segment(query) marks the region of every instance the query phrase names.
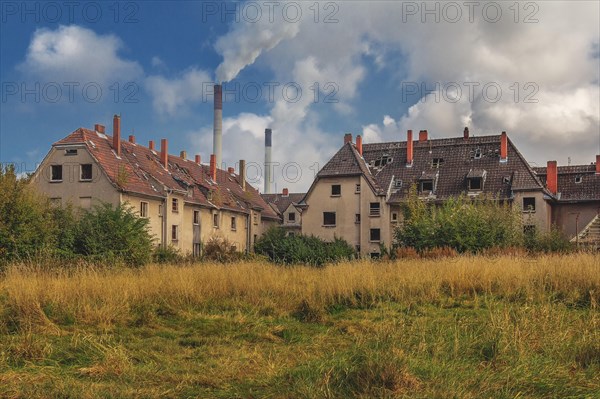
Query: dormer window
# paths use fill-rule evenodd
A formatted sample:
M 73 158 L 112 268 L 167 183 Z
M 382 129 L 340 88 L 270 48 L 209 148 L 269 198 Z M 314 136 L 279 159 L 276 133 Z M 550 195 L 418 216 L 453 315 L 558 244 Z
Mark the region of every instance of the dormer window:
M 467 180 L 467 187 L 469 192 L 476 191 L 482 191 L 484 187 L 485 178 L 487 173 L 485 170 L 479 169 L 471 169 L 466 176 Z
M 482 152 L 480 148 L 477 148 L 475 151 L 474 155 L 474 159 L 481 159 L 482 155 Z
M 432 194 L 435 192 L 438 175 L 437 170 L 436 172 L 425 173 L 425 171 L 418 180 L 418 187 L 419 193 L 427 195 Z
M 482 178 L 472 178 L 468 180 L 469 184 L 469 190 L 472 191 L 477 191 L 482 190 L 483 185 L 482 182 Z
M 432 168 L 438 168 L 442 166 L 444 162 L 444 159 L 442 158 L 433 158 L 432 164 Z
M 77 149 L 66 149 L 65 152 L 65 156 L 73 156 L 78 154 Z
M 433 180 L 421 180 L 419 186 L 419 191 L 422 193 L 432 192 L 433 190 Z
M 394 189 L 397 189 L 395 190 L 402 188 L 402 180 L 397 178 L 395 178 L 394 181 Z

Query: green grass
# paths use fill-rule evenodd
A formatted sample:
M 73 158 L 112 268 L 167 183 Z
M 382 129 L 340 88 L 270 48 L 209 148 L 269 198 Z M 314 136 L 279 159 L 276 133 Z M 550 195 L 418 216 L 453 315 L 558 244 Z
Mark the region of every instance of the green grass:
M 174 305 L 165 300 L 140 300 L 130 308 L 130 317 L 114 323 L 93 323 L 79 318 L 79 311 L 53 305 L 49 302 L 39 304 L 42 314 L 22 320 L 9 294 L 0 293 L 0 397 L 5 398 L 411 398 L 600 398 L 600 317 L 595 301 L 573 302 L 549 293 L 544 300 L 512 295 L 489 292 L 454 295 L 441 284 L 439 296 L 411 299 L 395 299 L 384 296 L 352 301 L 342 297 L 333 304 L 304 299 L 285 312 L 268 302 L 243 301 L 243 295 L 229 300 Z

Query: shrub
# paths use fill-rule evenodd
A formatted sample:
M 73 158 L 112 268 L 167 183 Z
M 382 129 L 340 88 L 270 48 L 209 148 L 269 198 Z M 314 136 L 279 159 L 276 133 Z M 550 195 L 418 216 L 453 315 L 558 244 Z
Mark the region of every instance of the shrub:
M 204 246 L 203 255 L 203 259 L 216 262 L 227 263 L 233 262 L 241 259 L 242 255 L 230 241 L 224 238 L 213 236 L 207 242 Z
M 185 258 L 176 247 L 170 245 L 170 246 L 165 247 L 158 245 L 154 250 L 152 257 L 153 262 L 163 264 L 163 263 L 170 264 L 180 263 L 184 261 Z
M 328 263 L 336 262 L 353 258 L 355 255 L 354 249 L 344 240 L 337 238 L 332 242 L 326 242 L 314 236 L 298 235 L 286 235 L 286 231 L 278 226 L 270 229 L 260 238 L 256 242 L 254 248 L 256 253 L 267 256 L 272 262 L 283 264 L 304 264 L 316 266 L 322 266 Z
M 565 237 L 559 229 L 553 226 L 551 230 L 547 232 L 540 232 L 536 230 L 534 233 L 528 234 L 525 237 L 525 247 L 532 252 L 543 252 L 547 253 L 552 252 L 566 253 L 570 252 L 574 249 L 574 245 Z
M 114 208 L 108 203 L 83 212 L 76 229 L 77 234 L 73 244 L 74 253 L 84 255 L 94 260 L 113 262 L 123 262 L 128 265 L 139 266 L 150 262 L 153 248 L 153 241 L 147 229 L 148 219 L 138 217 L 130 208 L 120 205 Z

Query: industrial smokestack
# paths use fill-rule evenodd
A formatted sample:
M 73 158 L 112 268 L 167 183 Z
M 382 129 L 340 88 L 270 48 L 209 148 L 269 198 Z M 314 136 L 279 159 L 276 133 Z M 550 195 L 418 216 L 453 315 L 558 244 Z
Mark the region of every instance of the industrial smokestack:
M 121 123 L 120 116 L 115 114 L 113 118 L 113 149 L 118 157 L 122 156 L 121 155 Z
M 265 131 L 265 162 L 264 169 L 265 167 L 264 176 L 264 194 L 271 194 L 271 182 L 272 178 L 271 174 L 272 152 L 271 153 L 272 147 L 272 130 L 267 128 Z
M 214 111 L 213 134 L 213 154 L 215 155 L 216 165 L 220 168 L 222 164 L 222 86 L 219 84 L 214 84 Z
M 242 188 L 242 190 L 246 191 L 246 165 L 245 160 L 240 160 L 239 163 L 239 168 L 240 172 L 239 173 L 240 181 Z

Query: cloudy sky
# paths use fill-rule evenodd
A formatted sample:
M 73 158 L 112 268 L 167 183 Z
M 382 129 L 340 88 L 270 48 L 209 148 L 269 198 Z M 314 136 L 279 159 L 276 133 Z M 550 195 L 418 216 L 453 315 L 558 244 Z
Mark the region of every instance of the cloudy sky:
M 96 122 L 111 126 L 112 114 L 122 114 L 123 135 L 135 134 L 139 143 L 168 137 L 173 154 L 182 148 L 207 160 L 212 150 L 212 81 L 224 83 L 223 161 L 231 167 L 241 158 L 260 166 L 264 156 L 264 128 L 273 128 L 276 189 L 306 190 L 317 171 L 342 144 L 344 132 L 363 135 L 365 142 L 404 141 L 407 129 L 427 129 L 432 138 L 459 136 L 466 125 L 474 135 L 497 134 L 504 129 L 529 161 L 539 166 L 554 158 L 562 165 L 592 163 L 600 150 L 600 10 L 598 1 L 479 2 L 341 1 L 305 2 L 262 1 L 252 2 L 128 2 L 2 2 L 0 36 L 0 69 L 2 88 L 0 115 L 0 162 L 14 162 L 23 171 L 33 170 L 54 142 L 81 126 L 91 128 Z M 261 187 L 260 176 L 251 176 L 256 186 Z

